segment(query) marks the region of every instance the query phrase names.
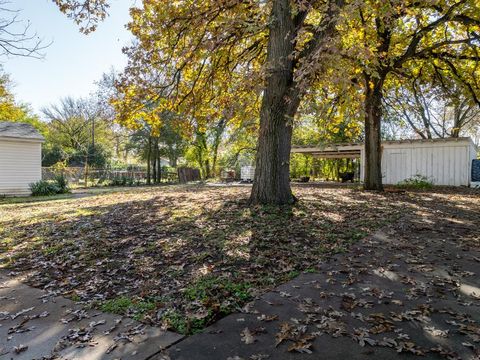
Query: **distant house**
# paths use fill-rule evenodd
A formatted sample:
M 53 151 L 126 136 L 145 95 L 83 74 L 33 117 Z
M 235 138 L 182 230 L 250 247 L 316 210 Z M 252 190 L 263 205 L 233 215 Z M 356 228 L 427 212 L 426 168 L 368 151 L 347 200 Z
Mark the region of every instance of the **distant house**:
M 41 168 L 41 145 L 45 140 L 32 125 L 24 123 L 0 122 L 0 195 L 30 195 L 29 184 L 40 180 L 42 175 Z

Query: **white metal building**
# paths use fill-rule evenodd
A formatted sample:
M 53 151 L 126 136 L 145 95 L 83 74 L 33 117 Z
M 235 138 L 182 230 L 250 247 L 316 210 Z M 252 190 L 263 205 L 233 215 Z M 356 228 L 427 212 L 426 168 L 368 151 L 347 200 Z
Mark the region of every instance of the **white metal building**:
M 244 181 L 253 182 L 255 173 L 255 167 L 253 166 L 245 166 L 241 167 L 241 180 Z
M 23 123 L 4 122 L 0 122 L 0 196 L 5 195 L 30 195 L 29 184 L 40 180 L 42 175 L 41 168 L 41 145 L 45 140 L 32 125 Z
M 467 186 L 471 185 L 472 162 L 477 156 L 477 150 L 471 138 L 446 138 L 444 139 L 425 139 L 390 141 L 382 142 L 382 171 L 384 184 L 397 184 L 402 181 L 417 175 L 425 176 L 436 185 L 461 186 Z M 309 154 L 321 158 L 359 158 L 361 163 L 360 178 L 363 182 L 365 171 L 364 167 L 365 161 L 365 153 L 364 144 L 334 144 L 325 146 L 307 147 L 293 147 L 292 152 Z

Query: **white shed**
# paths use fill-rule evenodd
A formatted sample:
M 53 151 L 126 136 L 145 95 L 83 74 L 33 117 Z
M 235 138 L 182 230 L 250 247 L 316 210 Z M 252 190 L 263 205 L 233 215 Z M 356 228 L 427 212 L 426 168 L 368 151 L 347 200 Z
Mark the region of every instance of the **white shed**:
M 424 139 L 389 141 L 382 142 L 382 172 L 384 184 L 397 184 L 416 175 L 426 176 L 434 185 L 460 186 L 470 186 L 472 179 L 472 162 L 477 156 L 476 146 L 470 138 L 445 138 L 443 139 Z M 309 154 L 321 158 L 359 158 L 362 165 L 360 169 L 360 178 L 363 182 L 365 171 L 364 167 L 365 161 L 365 153 L 364 144 L 335 144 L 313 147 L 293 147 L 292 152 Z
M 472 161 L 477 158 L 476 148 L 473 142 L 470 138 L 446 138 L 444 139 L 404 141 L 392 141 L 383 143 L 382 166 L 383 182 L 386 184 L 396 184 L 402 181 L 418 174 L 426 177 L 436 185 L 461 186 L 469 186 L 471 181 L 472 165 Z
M 32 125 L 24 123 L 0 122 L 0 195 L 30 195 L 29 184 L 41 180 L 42 175 L 41 168 L 41 145 L 45 140 Z
M 255 173 L 255 167 L 253 166 L 242 166 L 241 169 L 241 180 L 244 181 L 249 182 L 253 182 Z

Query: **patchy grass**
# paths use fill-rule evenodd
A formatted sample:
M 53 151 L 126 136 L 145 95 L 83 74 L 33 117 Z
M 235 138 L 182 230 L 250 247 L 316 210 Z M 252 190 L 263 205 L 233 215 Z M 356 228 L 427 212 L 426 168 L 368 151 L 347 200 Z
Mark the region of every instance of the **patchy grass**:
M 410 178 L 409 178 L 402 181 L 397 184 L 397 187 L 402 189 L 421 190 L 425 190 L 432 189 L 434 186 L 432 181 L 426 177 L 421 175 L 416 175 Z
M 380 194 L 339 187 L 331 188 L 298 185 L 294 190 L 300 202 L 292 207 L 247 207 L 249 188 L 196 186 L 145 187 L 98 194 L 89 197 L 36 203 L 0 204 L 0 266 L 25 275 L 29 285 L 53 288 L 68 296 L 74 295 L 77 301 L 108 311 L 123 314 L 171 328 L 183 333 L 193 333 L 221 317 L 238 309 L 256 296 L 304 272 L 313 272 L 323 258 L 348 250 L 350 245 L 414 207 L 418 197 L 434 197 L 417 193 L 392 193 Z M 458 198 L 458 206 L 472 201 L 468 198 Z
M 45 255 L 53 255 L 61 251 L 63 247 L 60 243 L 59 245 L 55 245 L 46 247 L 42 249 L 42 253 Z
M 194 334 L 199 332 L 208 325 L 207 317 L 188 316 L 176 310 L 169 310 L 165 312 L 162 318 L 164 325 L 182 334 Z
M 113 299 L 109 300 L 106 300 L 99 308 L 103 311 L 121 315 L 125 314 L 132 304 L 132 302 L 129 298 L 125 297 L 122 297 Z
M 74 198 L 74 194 L 56 194 L 58 195 L 42 196 L 38 196 L 32 197 L 34 196 L 11 197 L 0 197 L 0 205 L 9 204 L 33 203 L 48 201 L 61 200 Z
M 121 315 L 126 315 L 140 321 L 144 319 L 145 314 L 155 310 L 157 304 L 153 301 L 150 301 L 134 299 L 133 300 L 125 296 L 120 297 L 104 301 L 98 308 L 103 311 Z
M 190 314 L 186 314 L 177 310 L 168 310 L 162 315 L 163 322 L 180 333 L 189 334 L 193 334 L 199 332 L 207 325 L 222 317 L 240 309 L 244 304 L 253 299 L 251 292 L 251 285 L 240 280 L 236 281 L 210 275 L 208 275 L 195 281 L 182 291 L 182 297 L 187 301 L 200 303 L 205 310 Z

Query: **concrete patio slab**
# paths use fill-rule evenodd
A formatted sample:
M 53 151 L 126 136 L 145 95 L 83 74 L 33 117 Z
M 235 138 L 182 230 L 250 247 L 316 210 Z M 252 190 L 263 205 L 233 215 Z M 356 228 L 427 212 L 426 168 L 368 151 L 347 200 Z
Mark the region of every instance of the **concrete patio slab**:
M 19 279 L 10 277 L 3 273 L 0 277 L 0 360 L 7 359 L 23 360 L 40 359 L 73 359 L 98 360 L 123 359 L 146 359 L 154 355 L 183 337 L 179 334 L 163 331 L 158 328 L 147 326 L 136 321 L 116 315 L 104 313 L 93 310 L 85 310 L 79 305 L 72 301 L 23 284 Z
M 420 236 L 406 227 L 407 222 L 385 232 L 379 232 L 352 247 L 348 253 L 336 255 L 319 266 L 317 273 L 305 273 L 265 294 L 245 308 L 245 313 L 232 314 L 206 329 L 201 333 L 187 338 L 169 348 L 167 352 L 153 356 L 157 360 L 248 360 L 271 359 L 279 360 L 302 359 L 407 359 L 422 358 L 435 359 L 480 359 L 480 280 L 478 276 L 480 253 L 479 249 L 469 245 L 475 244 L 475 230 L 460 237 L 455 231 L 439 233 L 434 225 Z

